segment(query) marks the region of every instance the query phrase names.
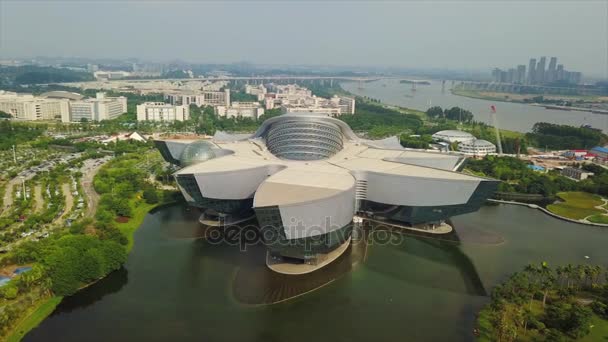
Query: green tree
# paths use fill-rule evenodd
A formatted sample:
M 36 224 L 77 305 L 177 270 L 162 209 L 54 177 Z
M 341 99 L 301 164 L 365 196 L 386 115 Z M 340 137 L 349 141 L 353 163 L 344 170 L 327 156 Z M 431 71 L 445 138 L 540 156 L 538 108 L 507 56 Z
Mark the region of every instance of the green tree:
M 0 288 L 0 293 L 1 297 L 2 297 L 9 300 L 14 299 L 16 298 L 19 292 L 18 287 L 14 285 L 10 284 L 4 286 Z
M 150 186 L 144 189 L 143 193 L 143 197 L 145 201 L 149 204 L 155 204 L 159 202 L 158 194 L 155 188 L 154 188 Z

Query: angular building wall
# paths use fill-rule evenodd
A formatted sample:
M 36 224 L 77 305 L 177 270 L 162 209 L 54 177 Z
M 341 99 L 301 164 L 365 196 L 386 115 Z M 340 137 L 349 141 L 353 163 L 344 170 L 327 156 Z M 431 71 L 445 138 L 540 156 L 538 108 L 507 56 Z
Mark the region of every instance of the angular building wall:
M 324 175 L 326 185 L 313 178 L 305 178 L 306 170 L 286 169 L 269 178 L 257 191 L 254 200 L 254 207 L 257 218 L 270 250 L 275 254 L 286 256 L 293 258 L 308 259 L 314 258 L 318 253 L 326 253 L 344 242 L 350 235 L 351 224 L 355 209 L 355 177 L 330 174 Z
M 491 181 L 481 181 L 466 202 L 461 204 L 441 205 L 437 204 L 431 205 L 417 205 L 413 204 L 407 205 L 394 205 L 365 199 L 360 201 L 359 211 L 368 213 L 378 218 L 402 222 L 413 225 L 417 224 L 438 222 L 454 216 L 477 211 L 485 202 L 497 189 L 498 183 Z

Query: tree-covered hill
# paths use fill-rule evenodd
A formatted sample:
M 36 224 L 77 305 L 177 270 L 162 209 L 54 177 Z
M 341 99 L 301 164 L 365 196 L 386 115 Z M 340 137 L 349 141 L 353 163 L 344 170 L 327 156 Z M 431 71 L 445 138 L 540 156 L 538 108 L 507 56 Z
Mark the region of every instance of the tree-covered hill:
M 46 67 L 27 65 L 29 66 L 21 66 L 17 67 L 5 66 L 0 67 L 0 87 L 5 88 L 15 87 L 20 85 L 41 84 L 51 83 L 70 82 L 89 81 L 94 79 L 92 74 L 87 72 L 70 70 L 62 68 Z

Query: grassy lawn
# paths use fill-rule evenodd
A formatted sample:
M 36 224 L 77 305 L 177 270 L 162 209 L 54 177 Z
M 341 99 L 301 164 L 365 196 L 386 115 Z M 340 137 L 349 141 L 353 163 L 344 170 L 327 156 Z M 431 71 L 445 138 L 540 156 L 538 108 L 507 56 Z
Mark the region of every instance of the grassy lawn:
M 63 297 L 54 296 L 50 298 L 42 300 L 38 305 L 32 308 L 32 311 L 27 314 L 17 325 L 12 332 L 7 337 L 7 342 L 18 342 L 31 330 L 37 326 L 54 311 L 55 307 L 60 303 Z
M 117 226 L 122 233 L 128 238 L 127 252 L 130 252 L 133 246 L 134 240 L 134 233 L 141 224 L 144 218 L 151 209 L 159 204 L 149 204 L 144 201 L 140 199 L 135 198 L 131 199 L 130 203 L 132 210 L 132 216 L 127 223 L 117 223 Z
M 604 203 L 599 196 L 583 192 L 562 192 L 557 194 L 564 202 L 552 204 L 547 206 L 548 210 L 558 215 L 573 219 L 582 219 L 588 216 L 601 214 L 604 212 L 594 207 Z
M 600 341 L 604 341 L 608 340 L 608 321 L 602 319 L 596 315 L 593 316 L 591 323 L 593 327 L 588 335 L 578 340 L 578 341 L 585 342 Z
M 599 214 L 598 215 L 594 215 L 589 217 L 588 219 L 590 222 L 604 224 L 608 224 L 608 216 Z
M 520 132 L 512 131 L 508 130 L 500 129 L 500 134 L 502 137 L 515 138 L 523 138 L 525 134 Z
M 394 109 L 404 114 L 413 114 L 419 116 L 421 119 L 426 120 L 428 119 L 426 112 L 408 108 L 402 107 L 393 106 L 389 106 L 389 108 Z

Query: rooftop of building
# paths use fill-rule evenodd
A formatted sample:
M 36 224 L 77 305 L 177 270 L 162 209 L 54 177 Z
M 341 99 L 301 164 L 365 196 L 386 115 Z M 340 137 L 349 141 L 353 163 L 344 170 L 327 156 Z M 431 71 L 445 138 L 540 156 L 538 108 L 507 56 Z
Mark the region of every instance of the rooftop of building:
M 481 148 L 482 147 L 486 148 L 490 147 L 494 147 L 496 146 L 492 143 L 486 140 L 480 139 L 476 139 L 474 140 L 462 142 L 461 141 L 460 146 L 471 147 L 477 147 Z
M 470 133 L 462 131 L 456 130 L 442 130 L 444 131 L 439 131 L 433 134 L 433 136 L 437 136 L 454 137 L 469 137 L 474 138 L 474 136 Z
M 386 139 L 376 142 L 358 138 L 343 121 L 317 114 L 305 113 L 294 113 L 283 115 L 266 120 L 255 134 L 244 140 L 225 140 L 211 139 L 202 144 L 200 140 L 189 143 L 192 147 L 200 145 L 202 157 L 193 163 L 183 163 L 185 167 L 176 172 L 176 176 L 193 174 L 200 178 L 215 174 L 225 176 L 230 173 L 268 175 L 256 190 L 254 206 L 259 207 L 280 204 L 284 206 L 313 202 L 350 192 L 355 192 L 355 178 L 366 174 L 370 176 L 380 174 L 388 179 L 405 177 L 419 179 L 420 181 L 431 180 L 454 184 L 480 181 L 481 177 L 455 172 L 464 159 L 460 155 L 406 149 L 386 144 Z M 266 145 L 266 138 L 276 123 L 280 127 L 287 127 L 306 131 L 311 125 L 330 130 L 340 128 L 342 141 L 340 149 L 332 154 L 308 160 L 285 159 Z M 181 153 L 199 154 L 186 146 Z M 163 140 L 169 142 L 188 142 L 188 140 Z M 292 126 L 293 122 L 306 124 Z M 206 153 L 211 147 L 215 153 Z M 324 135 L 322 130 L 313 134 Z M 180 159 L 178 155 L 173 159 Z
M 49 91 L 51 92 L 47 92 L 40 94 L 41 97 L 57 99 L 79 100 L 81 100 L 85 97 L 83 95 L 78 93 L 65 91 Z
M 608 153 L 608 147 L 597 146 L 593 148 L 592 147 L 592 151 L 595 151 L 604 153 Z
M 157 107 L 166 107 L 171 108 L 176 107 L 176 106 L 169 103 L 161 102 L 145 102 L 137 106 Z

